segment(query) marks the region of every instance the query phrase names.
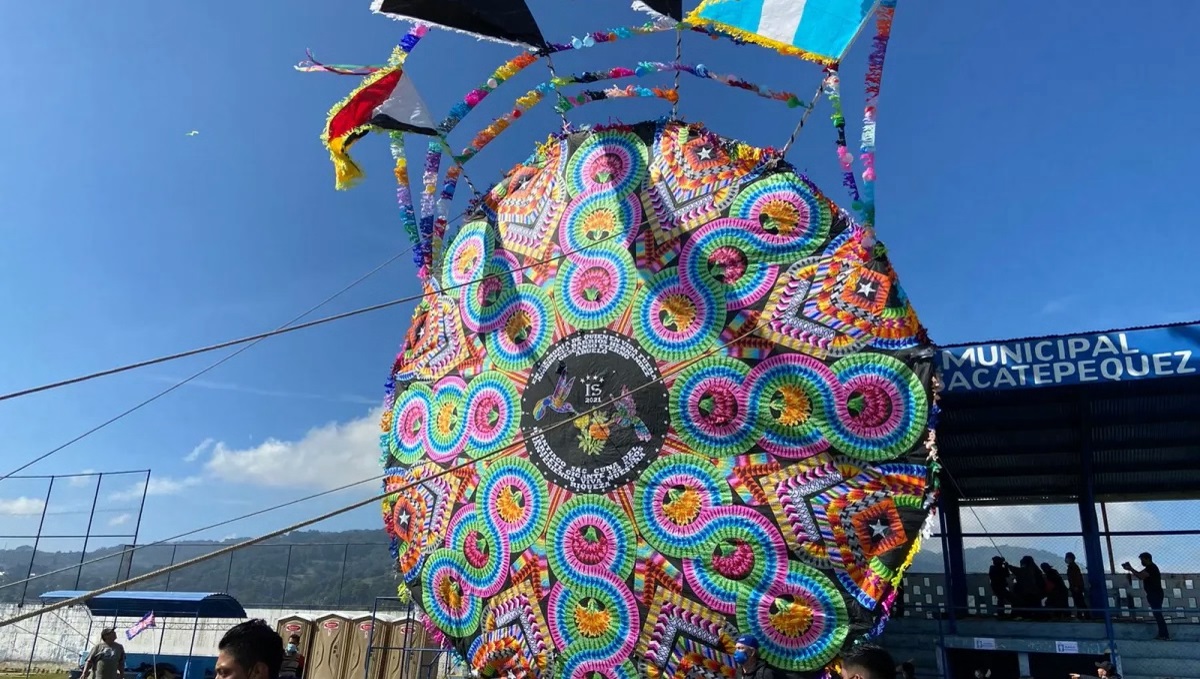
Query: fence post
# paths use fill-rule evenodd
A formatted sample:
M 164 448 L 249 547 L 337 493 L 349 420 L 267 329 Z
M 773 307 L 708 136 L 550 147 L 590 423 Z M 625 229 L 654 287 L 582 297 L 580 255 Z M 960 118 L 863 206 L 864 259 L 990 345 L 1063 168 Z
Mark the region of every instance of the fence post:
M 79 568 L 77 572 L 74 588 L 79 589 L 83 566 L 85 561 L 92 527 L 103 475 L 97 476 L 96 487 L 90 512 L 83 546 L 81 551 Z
M 350 544 L 346 543 L 344 547 L 344 552 L 340 575 L 339 576 L 339 584 L 338 588 L 337 601 L 336 605 L 340 607 L 342 604 L 342 598 L 346 567 L 348 556 L 348 552 Z
M 51 498 L 55 477 L 51 476 L 42 510 L 37 533 L 33 547 L 25 582 L 22 589 L 22 595 L 19 603 L 24 604 L 26 598 L 29 582 L 33 575 L 34 566 L 47 511 Z M 39 618 L 39 629 L 40 627 L 40 616 Z
M 286 598 L 288 583 L 290 576 L 290 569 L 292 558 L 292 549 L 294 545 L 288 543 L 287 548 L 287 558 L 285 567 L 285 571 L 283 587 L 280 604 L 282 605 L 286 605 Z

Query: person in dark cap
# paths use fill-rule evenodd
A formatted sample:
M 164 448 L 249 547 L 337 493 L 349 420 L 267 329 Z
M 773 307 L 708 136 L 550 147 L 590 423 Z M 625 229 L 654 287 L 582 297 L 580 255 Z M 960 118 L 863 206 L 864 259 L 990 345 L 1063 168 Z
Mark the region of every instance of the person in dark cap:
M 1096 675 L 1082 675 L 1074 673 L 1069 675 L 1070 679 L 1121 679 L 1121 678 L 1112 662 L 1107 661 L 1095 662 L 1096 671 Z
M 737 638 L 735 647 L 734 658 L 736 665 L 736 679 L 775 679 L 775 672 L 758 656 L 759 643 L 756 637 L 752 635 L 744 635 Z
M 891 655 L 885 650 L 877 646 L 869 645 L 859 645 L 845 651 L 842 656 L 842 668 L 841 675 L 843 679 L 895 679 L 896 665 Z
M 1129 572 L 1131 576 L 1141 580 L 1144 591 L 1158 628 L 1157 640 L 1170 640 L 1169 632 L 1162 611 L 1165 595 L 1160 568 L 1153 561 L 1152 554 L 1144 552 L 1138 556 L 1144 570 L 1138 570 L 1134 568 L 1127 562 L 1122 564 L 1123 569 Z

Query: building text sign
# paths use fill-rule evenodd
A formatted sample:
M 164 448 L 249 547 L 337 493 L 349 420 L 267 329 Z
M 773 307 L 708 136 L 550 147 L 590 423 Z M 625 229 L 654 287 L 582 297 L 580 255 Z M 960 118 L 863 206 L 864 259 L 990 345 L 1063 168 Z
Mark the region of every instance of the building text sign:
M 1181 326 L 953 347 L 942 349 L 939 363 L 947 392 L 963 392 L 1103 382 L 1114 382 L 1196 374 L 1200 368 L 1200 324 Z

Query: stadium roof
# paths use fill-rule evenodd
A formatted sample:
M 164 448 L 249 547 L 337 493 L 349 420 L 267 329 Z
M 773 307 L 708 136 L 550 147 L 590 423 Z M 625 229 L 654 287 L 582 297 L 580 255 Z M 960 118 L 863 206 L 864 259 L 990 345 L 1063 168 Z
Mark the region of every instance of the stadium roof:
M 159 618 L 185 617 L 218 618 L 246 618 L 246 613 L 242 605 L 231 595 L 220 593 L 139 591 L 124 591 L 101 594 L 88 600 L 85 604 L 93 615 L 127 617 L 141 617 L 152 611 Z M 87 594 L 87 591 L 75 591 L 65 590 L 46 592 L 40 598 L 44 604 L 71 599 Z
M 938 434 L 939 451 L 948 474 L 943 483 L 944 492 L 957 492 L 964 500 L 1010 504 L 1070 501 L 1081 494 L 1089 469 L 1097 499 L 1108 501 L 1197 497 L 1200 479 L 1200 323 L 1023 339 L 944 347 L 938 361 L 946 387 L 942 395 Z

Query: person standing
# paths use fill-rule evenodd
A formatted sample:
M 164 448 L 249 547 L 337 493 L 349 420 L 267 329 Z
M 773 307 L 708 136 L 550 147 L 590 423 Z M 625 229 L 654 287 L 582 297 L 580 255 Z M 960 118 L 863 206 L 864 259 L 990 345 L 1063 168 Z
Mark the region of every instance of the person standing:
M 1091 619 L 1090 608 L 1086 598 L 1085 583 L 1082 571 L 1076 560 L 1074 553 L 1068 552 L 1065 556 L 1068 589 L 1072 598 L 1074 607 L 1079 611 L 1078 615 L 1080 619 Z
M 104 628 L 101 632 L 101 642 L 95 645 L 88 655 L 79 679 L 88 679 L 89 673 L 94 672 L 96 679 L 124 679 L 124 668 L 126 657 L 125 651 L 122 645 L 116 642 L 117 635 L 115 628 Z
M 736 640 L 734 656 L 736 679 L 775 679 L 775 672 L 758 656 L 759 642 L 753 635 L 743 635 Z
M 1046 604 L 1050 618 L 1070 617 L 1068 599 L 1068 587 L 1061 574 L 1048 563 L 1042 563 L 1041 568 L 1046 580 L 1046 589 L 1047 593 Z
M 289 636 L 288 643 L 284 650 L 284 654 L 280 670 L 280 679 L 302 679 L 305 667 L 305 655 L 299 651 L 300 638 L 300 634 L 294 633 Z
M 992 560 L 992 564 L 989 570 L 989 581 L 992 592 L 996 599 L 996 617 L 1004 617 L 1009 611 L 1009 607 L 1013 602 L 1012 595 L 1009 589 L 1008 581 L 1010 574 L 1010 569 L 1003 556 L 995 556 Z
M 1165 596 L 1160 569 L 1153 561 L 1152 555 L 1146 551 L 1139 555 L 1139 559 L 1143 567 L 1141 571 L 1134 569 L 1129 562 L 1122 563 L 1122 567 L 1134 577 L 1142 581 L 1144 590 L 1158 628 L 1157 640 L 1169 640 L 1170 636 L 1162 611 Z

